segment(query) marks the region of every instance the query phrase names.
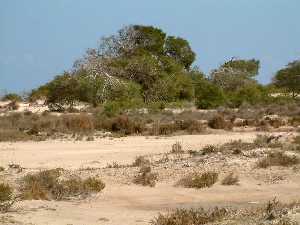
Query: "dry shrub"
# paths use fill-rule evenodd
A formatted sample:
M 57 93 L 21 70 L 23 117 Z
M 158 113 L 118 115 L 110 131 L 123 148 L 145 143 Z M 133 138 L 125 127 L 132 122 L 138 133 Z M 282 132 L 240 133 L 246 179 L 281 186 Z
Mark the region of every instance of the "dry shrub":
M 13 205 L 14 201 L 13 194 L 13 190 L 8 184 L 0 183 L 0 212 L 5 212 Z
M 0 142 L 17 141 L 27 141 L 32 139 L 29 135 L 21 131 L 15 130 L 0 130 Z
M 182 186 L 188 188 L 208 188 L 212 186 L 217 182 L 218 178 L 218 173 L 210 171 L 199 174 L 201 173 L 193 173 L 186 176 L 180 180 L 179 181 L 177 184 L 177 185 Z
M 85 196 L 91 193 L 95 192 L 99 192 L 104 189 L 105 185 L 101 180 L 94 178 L 88 178 L 84 180 L 78 177 L 73 178 L 64 180 L 59 180 L 61 173 L 61 169 L 55 169 L 51 170 L 47 170 L 39 172 L 35 174 L 31 174 L 27 175 L 23 178 L 20 186 L 20 190 L 22 199 L 33 200 L 31 199 L 37 200 L 39 199 L 44 200 L 48 200 L 52 199 L 59 200 L 71 197 L 78 196 Z
M 294 116 L 296 117 L 291 117 L 293 118 L 289 119 L 289 123 L 290 125 L 295 127 L 300 126 L 300 116 Z
M 188 119 L 186 120 L 175 120 L 176 130 L 182 130 L 186 131 L 190 134 L 197 134 L 205 132 L 206 128 L 200 121 L 193 119 Z
M 299 135 L 295 137 L 293 143 L 299 145 L 300 145 L 300 135 Z
M 216 146 L 212 145 L 208 145 L 204 146 L 202 150 L 202 154 L 205 155 L 214 153 L 218 152 L 218 148 Z
M 82 114 L 78 115 L 66 115 L 62 116 L 62 121 L 61 121 L 66 129 L 73 132 L 85 132 L 83 133 L 92 132 L 94 129 L 94 125 L 92 116 L 85 114 Z
M 154 187 L 156 184 L 157 179 L 158 181 L 158 174 L 156 173 L 151 172 L 151 167 L 149 166 L 143 166 L 142 168 L 141 166 L 139 173 L 135 178 L 133 182 L 140 185 Z
M 257 166 L 260 168 L 266 168 L 272 166 L 282 166 L 286 167 L 295 165 L 300 163 L 300 161 L 297 157 L 293 155 L 293 156 L 286 155 L 285 153 L 281 152 L 269 152 L 267 156 L 262 159 L 258 161 Z
M 202 208 L 198 208 L 200 209 L 178 209 L 172 213 L 166 215 L 160 214 L 158 217 L 151 221 L 151 225 L 196 225 L 209 224 L 213 223 L 222 219 L 226 216 L 228 212 L 225 208 L 215 208 L 211 210 L 206 210 Z
M 169 135 L 173 134 L 176 130 L 176 125 L 172 122 L 168 123 L 159 123 L 158 130 L 158 135 Z
M 120 133 L 125 135 L 134 134 L 139 134 L 143 132 L 145 128 L 144 127 L 144 123 L 138 119 L 134 120 L 125 115 L 119 115 L 119 116 L 112 118 L 101 118 L 105 120 L 100 124 L 98 124 L 98 128 L 102 128 L 109 131 L 114 132 Z
M 180 154 L 184 153 L 184 151 L 180 142 L 176 142 L 176 143 L 172 145 L 172 148 L 171 153 L 176 154 Z
M 209 127 L 213 128 L 214 129 L 225 129 L 229 130 L 233 128 L 233 126 L 232 122 L 228 121 L 225 120 L 224 116 L 223 116 L 219 114 L 220 115 L 217 115 L 210 120 L 209 121 L 208 123 Z
M 221 183 L 223 185 L 237 185 L 239 181 L 239 179 L 238 175 L 233 174 L 235 173 L 231 173 L 229 174 L 223 178 L 223 179 Z
M 18 110 L 20 107 L 19 103 L 16 101 L 11 101 L 7 106 L 8 110 Z
M 140 156 L 136 157 L 136 158 L 132 165 L 133 167 L 137 167 L 150 166 L 150 164 L 151 164 L 149 159 L 147 159 L 143 156 Z

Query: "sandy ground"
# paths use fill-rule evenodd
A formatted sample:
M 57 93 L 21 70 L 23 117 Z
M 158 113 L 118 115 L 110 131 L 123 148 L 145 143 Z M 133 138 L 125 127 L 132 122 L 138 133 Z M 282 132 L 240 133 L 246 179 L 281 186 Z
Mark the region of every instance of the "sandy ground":
M 136 156 L 151 154 L 165 153 L 171 151 L 171 147 L 174 143 L 179 142 L 184 146 L 185 150 L 197 150 L 208 144 L 219 144 L 240 139 L 250 141 L 256 137 L 256 133 L 227 133 L 222 134 L 196 135 L 190 135 L 166 137 L 142 137 L 142 136 L 118 138 L 103 138 L 96 141 L 88 142 L 84 141 L 80 142 L 66 141 L 25 142 L 9 143 L 0 143 L 0 164 L 5 165 L 12 163 L 18 164 L 26 168 L 54 168 L 61 167 L 67 169 L 74 169 L 90 167 L 104 167 L 109 163 L 116 162 L 122 164 L 132 163 Z
M 155 188 L 145 187 L 132 184 L 125 184 L 114 182 L 112 178 L 106 176 L 104 180 L 107 185 L 103 192 L 84 200 L 56 201 L 25 201 L 17 203 L 12 212 L 7 213 L 2 216 L 2 224 L 12 224 L 59 225 L 145 225 L 160 212 L 165 212 L 180 207 L 194 207 L 233 206 L 248 206 L 262 204 L 276 196 L 282 201 L 288 202 L 293 200 L 300 199 L 300 178 L 292 176 L 290 180 L 280 183 L 261 184 L 261 181 L 254 177 L 242 176 L 238 186 L 223 186 L 218 183 L 211 188 L 198 190 L 174 187 L 176 180 L 168 179 L 158 183 Z M 73 170 L 87 168 L 96 168 L 105 167 L 108 163 L 117 162 L 121 164 L 130 164 L 138 155 L 149 155 L 170 152 L 172 144 L 178 141 L 182 143 L 185 150 L 196 150 L 208 144 L 219 144 L 234 140 L 241 139 L 245 141 L 251 141 L 256 137 L 256 133 L 235 133 L 227 132 L 223 134 L 192 135 L 154 138 L 156 137 L 128 137 L 111 139 L 105 138 L 90 142 L 53 141 L 41 142 L 9 143 L 0 143 L 0 164 L 16 163 L 27 169 L 53 168 L 60 167 Z M 272 173 L 271 169 L 265 173 Z

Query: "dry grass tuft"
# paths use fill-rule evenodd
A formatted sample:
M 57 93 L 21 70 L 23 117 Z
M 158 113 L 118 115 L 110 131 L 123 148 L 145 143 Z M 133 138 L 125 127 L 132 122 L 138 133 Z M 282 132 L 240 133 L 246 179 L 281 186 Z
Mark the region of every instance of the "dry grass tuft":
M 176 142 L 176 143 L 172 145 L 172 148 L 171 153 L 176 154 L 180 154 L 184 153 L 184 151 L 180 142 Z
M 233 174 L 235 173 L 231 173 L 229 174 L 223 178 L 222 182 L 220 183 L 223 185 L 238 185 L 239 179 L 238 175 Z
M 300 163 L 300 159 L 293 155 L 291 156 L 284 154 L 286 153 L 280 152 L 269 152 L 267 156 L 262 159 L 258 161 L 257 166 L 260 168 L 267 168 L 273 166 L 282 166 L 286 167 L 295 165 Z
M 232 122 L 228 121 L 225 120 L 224 116 L 220 115 L 217 115 L 215 116 L 211 119 L 208 121 L 209 128 L 210 127 L 214 129 L 223 129 L 230 130 L 234 127 L 233 126 Z
M 160 214 L 158 217 L 151 221 L 151 225 L 199 225 L 211 223 L 215 222 L 220 220 L 226 216 L 228 212 L 225 208 L 215 208 L 212 210 L 206 210 L 202 208 L 198 208 L 200 209 L 177 209 L 175 212 L 165 215 Z
M 13 205 L 14 201 L 13 194 L 13 190 L 8 184 L 0 183 L 0 212 L 5 212 Z
M 202 154 L 205 155 L 214 153 L 218 152 L 218 147 L 217 147 L 213 145 L 208 145 L 204 146 L 202 150 Z
M 150 164 L 151 164 L 149 159 L 147 159 L 143 156 L 140 156 L 136 157 L 136 158 L 132 165 L 134 167 L 139 167 L 150 166 Z
M 88 178 L 84 180 L 78 177 L 73 178 L 65 180 L 60 180 L 61 170 L 59 169 L 55 169 L 51 170 L 47 170 L 39 172 L 35 174 L 30 174 L 25 176 L 22 180 L 20 190 L 22 199 L 31 200 L 37 200 L 39 199 L 44 200 L 48 200 L 53 199 L 58 200 L 65 199 L 70 197 L 79 196 L 86 196 L 91 193 L 99 192 L 105 188 L 105 184 L 99 179 L 93 178 Z
M 151 172 L 151 167 L 149 166 L 144 166 L 140 168 L 139 174 L 135 177 L 134 182 L 135 184 L 139 184 L 140 185 L 154 187 L 156 184 L 157 179 L 158 181 L 158 174 L 156 173 Z
M 217 182 L 218 178 L 218 173 L 210 171 L 199 174 L 201 173 L 193 173 L 186 176 L 180 180 L 179 180 L 177 184 L 178 186 L 182 186 L 188 188 L 208 188 L 212 186 Z

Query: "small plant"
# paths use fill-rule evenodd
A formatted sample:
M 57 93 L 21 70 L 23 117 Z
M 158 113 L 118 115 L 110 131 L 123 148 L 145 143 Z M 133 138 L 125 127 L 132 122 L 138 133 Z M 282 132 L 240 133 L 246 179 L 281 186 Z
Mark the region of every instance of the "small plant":
M 180 142 L 176 142 L 176 143 L 172 145 L 172 148 L 171 153 L 175 154 L 179 154 L 184 153 L 184 149 L 183 151 L 182 146 Z
M 144 166 L 140 168 L 139 174 L 135 177 L 134 182 L 136 184 L 141 184 L 139 185 L 154 187 L 158 178 L 158 174 L 156 173 L 151 172 L 151 167 L 149 166 Z
M 202 150 L 202 154 L 205 155 L 215 153 L 219 150 L 218 149 L 216 146 L 212 145 L 206 145 Z
M 151 164 L 149 159 L 147 159 L 143 156 L 140 156 L 136 157 L 136 158 L 132 165 L 133 167 L 137 167 L 150 166 L 150 164 Z
M 209 127 L 213 128 L 214 129 L 228 129 L 228 130 L 232 129 L 232 123 L 228 121 L 227 121 L 223 118 L 225 117 L 221 115 L 217 115 L 211 119 L 208 123 Z
M 200 209 L 178 209 L 172 213 L 166 215 L 160 214 L 158 217 L 151 221 L 151 225 L 194 225 L 211 224 L 225 217 L 228 213 L 226 209 L 224 208 L 215 208 L 211 210 L 206 210 L 202 208 L 198 208 Z
M 272 166 L 284 166 L 286 167 L 298 164 L 300 163 L 300 159 L 293 155 L 294 156 L 291 156 L 287 155 L 282 152 L 270 152 L 272 153 L 268 153 L 268 155 L 264 158 L 259 161 L 258 160 L 257 166 L 260 168 L 266 168 Z
M 120 163 L 114 162 L 111 163 L 113 164 L 107 164 L 107 168 L 121 168 L 125 166 L 118 164 Z
M 61 174 L 61 169 L 55 169 L 38 172 L 40 173 L 26 175 L 22 180 L 22 184 L 20 190 L 22 199 L 33 200 L 37 200 L 39 199 L 44 200 L 48 200 L 52 199 L 59 200 L 75 196 L 85 196 L 91 193 L 95 192 L 99 192 L 105 188 L 105 184 L 101 180 L 94 178 L 88 178 L 84 180 L 78 177 L 74 177 L 69 179 L 61 180 L 59 178 Z
M 13 205 L 14 201 L 13 195 L 13 191 L 12 189 L 8 184 L 0 183 L 0 212 L 5 212 Z
M 299 145 L 300 145 L 300 135 L 299 135 L 295 137 L 293 143 Z
M 188 175 L 180 180 L 177 184 L 177 185 L 182 186 L 188 188 L 208 188 L 212 186 L 217 182 L 218 178 L 218 173 L 210 171 L 200 174 L 198 173 L 193 173 Z
M 226 176 L 224 178 L 221 183 L 223 185 L 237 185 L 239 181 L 239 179 L 238 175 L 234 175 L 234 173 L 231 173 Z
M 86 140 L 87 141 L 94 141 L 94 137 L 92 136 L 88 136 Z

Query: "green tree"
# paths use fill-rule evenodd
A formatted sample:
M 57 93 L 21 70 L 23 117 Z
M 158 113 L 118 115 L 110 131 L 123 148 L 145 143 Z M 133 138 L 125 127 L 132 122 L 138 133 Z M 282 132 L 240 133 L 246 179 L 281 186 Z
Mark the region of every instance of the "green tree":
M 64 111 L 67 107 L 72 110 L 74 106 L 76 101 L 80 101 L 82 96 L 80 83 L 78 81 L 75 76 L 67 72 L 66 71 L 63 75 L 59 75 L 55 77 L 52 81 L 47 84 L 48 88 L 48 90 L 47 101 L 51 109 L 57 111 Z
M 224 105 L 226 101 L 225 96 L 222 90 L 217 86 L 206 80 L 202 80 L 201 82 L 197 82 L 195 85 L 195 103 L 198 108 L 205 109 L 210 109 L 215 108 L 219 106 Z
M 167 37 L 165 45 L 165 53 L 169 56 L 173 58 L 179 63 L 183 65 L 186 69 L 189 69 L 193 62 L 195 61 L 196 55 L 192 50 L 190 46 L 188 41 L 179 37 L 170 36 L 168 37 Z
M 281 88 L 291 93 L 293 98 L 295 98 L 299 95 L 300 91 L 300 60 L 289 63 L 285 68 L 284 68 L 278 71 L 273 79 L 273 84 L 277 87 Z
M 237 60 L 233 59 L 233 60 L 226 62 L 222 65 L 221 65 L 219 69 L 212 71 L 210 78 L 213 82 L 215 84 L 222 88 L 225 91 L 237 91 L 237 90 L 246 86 L 255 84 L 258 82 L 254 79 L 258 72 L 260 63 L 259 61 L 254 59 L 248 60 L 237 59 Z
M 15 93 L 9 93 L 7 94 L 2 97 L 2 101 L 9 101 L 20 102 L 22 101 L 22 97 L 19 95 Z

